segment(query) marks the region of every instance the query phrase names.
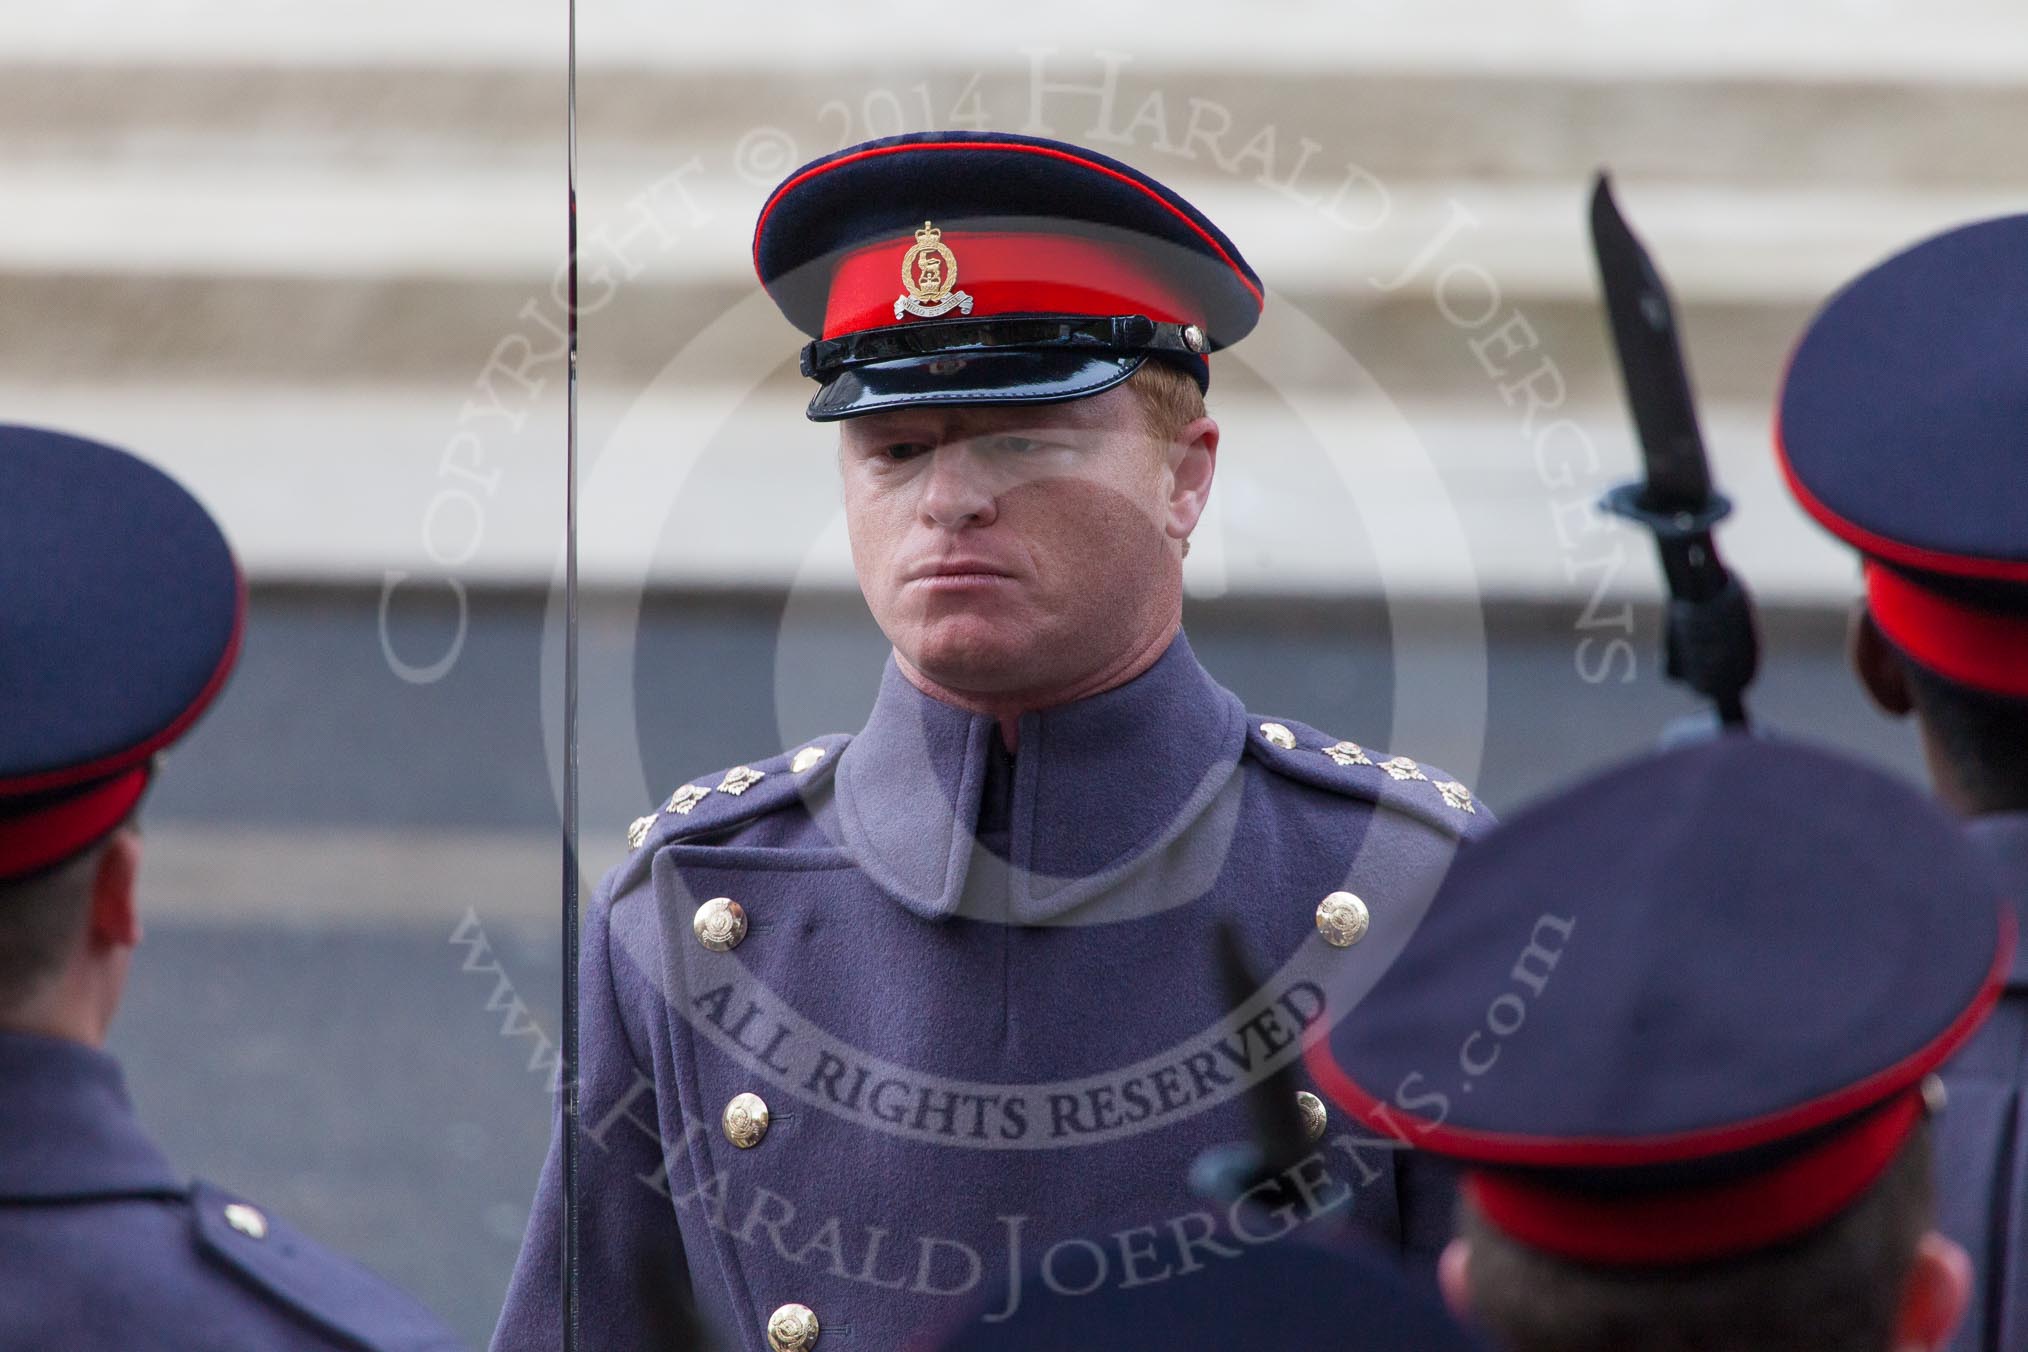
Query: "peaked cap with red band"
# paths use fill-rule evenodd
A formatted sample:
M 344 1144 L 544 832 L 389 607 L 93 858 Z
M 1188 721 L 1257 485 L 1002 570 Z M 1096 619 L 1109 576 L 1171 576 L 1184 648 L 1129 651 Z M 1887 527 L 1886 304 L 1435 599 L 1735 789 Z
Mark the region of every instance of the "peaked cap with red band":
M 1392 1257 L 1364 1244 L 1315 1242 L 1300 1234 L 1265 1243 L 1218 1232 L 1192 1238 L 1179 1225 L 1149 1232 L 1145 1278 L 1128 1269 L 1123 1281 L 1107 1282 L 1096 1292 L 1065 1285 L 1051 1272 L 1033 1267 L 1016 1282 L 985 1283 L 988 1295 L 949 1320 L 949 1330 L 918 1337 L 903 1352 L 1032 1352 L 1036 1349 L 1102 1349 L 1164 1347 L 1183 1352 L 1198 1349 L 1326 1347 L 1335 1352 L 1490 1352 L 1479 1336 L 1456 1324 L 1431 1290 L 1402 1273 Z M 1221 1257 L 1210 1264 L 1191 1254 L 1191 1247 L 1215 1244 Z
M 1515 816 L 1459 858 L 1403 951 L 1372 990 L 1307 1051 L 1319 1087 L 1372 1128 L 1467 1166 L 1466 1193 L 1489 1221 L 1526 1244 L 1586 1264 L 1633 1267 L 1684 1265 L 1736 1257 L 1803 1236 L 1842 1213 L 1886 1170 L 1926 1110 L 1931 1074 L 1989 1013 L 2010 967 L 2013 914 L 1984 855 L 1953 820 L 1906 784 L 1825 751 L 1732 736 L 1629 763 Z
M 849 147 L 796 170 L 770 195 L 757 220 L 753 254 L 761 282 L 789 320 L 813 340 L 803 349 L 803 371 L 822 384 L 808 411 L 813 420 L 833 420 L 898 405 L 1046 403 L 1085 397 L 1123 382 L 1150 357 L 1173 363 L 1208 385 L 1206 354 L 1237 342 L 1257 323 L 1264 297 L 1260 280 L 1217 226 L 1171 189 L 1119 161 L 1069 144 L 1007 133 L 938 132 L 902 135 Z
M 1883 633 L 1915 661 L 1954 682 L 2000 696 L 2028 700 L 2028 215 L 1995 219 L 1951 230 L 1892 257 L 1845 286 L 1816 316 L 1793 355 L 1781 394 L 1775 438 L 1787 479 L 1805 510 L 1865 556 L 1869 607 Z
M 59 865 L 100 841 L 131 814 L 148 785 L 154 756 L 184 733 L 221 689 L 239 651 L 245 605 L 242 579 L 223 533 L 197 500 L 161 471 L 111 446 L 43 429 L 0 425 L 0 880 L 27 877 Z

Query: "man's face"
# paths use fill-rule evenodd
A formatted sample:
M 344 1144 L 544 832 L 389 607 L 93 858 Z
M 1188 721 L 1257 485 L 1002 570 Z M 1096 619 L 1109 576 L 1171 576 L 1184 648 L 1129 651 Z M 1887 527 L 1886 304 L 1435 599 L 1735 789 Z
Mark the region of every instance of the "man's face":
M 904 662 L 945 689 L 986 698 L 1045 694 L 1069 687 L 1172 626 L 1180 604 L 1179 540 L 1194 524 L 1210 479 L 1210 449 L 1200 445 L 1201 486 L 1190 458 L 1153 435 L 1136 392 L 1122 385 L 1098 395 L 1058 404 L 999 407 L 901 409 L 864 415 L 842 423 L 840 453 L 844 503 L 857 575 L 872 613 Z

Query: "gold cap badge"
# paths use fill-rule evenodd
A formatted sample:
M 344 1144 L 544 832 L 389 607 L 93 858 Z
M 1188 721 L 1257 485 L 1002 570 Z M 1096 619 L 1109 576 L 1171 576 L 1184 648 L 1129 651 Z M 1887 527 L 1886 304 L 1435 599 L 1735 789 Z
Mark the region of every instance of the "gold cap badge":
M 916 233 L 915 243 L 904 255 L 901 266 L 902 283 L 906 292 L 894 302 L 894 315 L 898 321 L 904 313 L 931 318 L 940 317 L 955 309 L 961 314 L 970 314 L 974 299 L 964 292 L 954 289 L 957 277 L 957 262 L 951 248 L 942 242 L 940 231 L 928 220 Z

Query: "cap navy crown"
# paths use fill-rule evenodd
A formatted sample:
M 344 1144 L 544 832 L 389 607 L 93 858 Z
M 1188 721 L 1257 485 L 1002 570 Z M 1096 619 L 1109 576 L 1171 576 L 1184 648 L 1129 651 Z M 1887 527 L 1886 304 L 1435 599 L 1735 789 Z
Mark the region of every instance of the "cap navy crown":
M 1259 279 L 1220 229 L 1173 190 L 1117 160 L 1062 142 L 1006 133 L 932 132 L 893 137 L 849 147 L 796 170 L 772 193 L 758 217 L 754 240 L 755 271 L 786 317 L 813 340 L 803 351 L 803 370 L 823 384 L 808 413 L 822 421 L 907 404 L 1036 403 L 1083 397 L 1118 384 L 1153 355 L 1208 383 L 1206 354 L 1244 338 L 1260 317 L 1263 293 Z
M 48 430 L 0 424 L 0 711 L 0 878 L 22 877 L 53 867 L 94 844 L 129 815 L 146 789 L 155 754 L 182 735 L 221 689 L 239 650 L 245 593 L 233 554 L 218 527 L 195 498 L 161 471 L 114 447 Z
M 994 1352 L 998 1349 L 1088 1349 L 1149 1346 L 1188 1350 L 1322 1345 L 1348 1352 L 1483 1352 L 1484 1344 L 1453 1321 L 1433 1293 L 1415 1286 L 1377 1253 L 1287 1238 L 1204 1263 L 1176 1239 L 1148 1228 L 1145 1275 L 1092 1293 L 1030 1275 L 1016 1301 L 1004 1289 L 986 1303 L 987 1309 L 1012 1311 L 991 1324 L 974 1318 L 952 1333 L 921 1340 L 912 1347 L 963 1352 Z
M 1847 285 L 1817 314 L 1794 354 L 1781 393 L 1775 440 L 1785 473 L 1801 504 L 1826 528 L 1865 555 L 1869 609 L 1887 637 L 1923 665 L 1961 684 L 2015 698 L 2028 698 L 2028 333 L 2028 214 L 1954 228 L 1895 255 Z
M 1585 1262 L 1627 1265 L 1684 1263 L 1743 1253 L 1802 1234 L 1843 1210 L 1891 1161 L 1923 1111 L 1922 1080 L 1971 1033 L 1996 1000 L 2012 948 L 2012 914 L 1985 859 L 1945 814 L 1906 785 L 1828 752 L 1730 737 L 1623 766 L 1514 817 L 1459 859 L 1405 950 L 1368 996 L 1308 1053 L 1320 1086 L 1369 1125 L 1468 1166 L 1467 1192 L 1491 1221 L 1528 1243 Z

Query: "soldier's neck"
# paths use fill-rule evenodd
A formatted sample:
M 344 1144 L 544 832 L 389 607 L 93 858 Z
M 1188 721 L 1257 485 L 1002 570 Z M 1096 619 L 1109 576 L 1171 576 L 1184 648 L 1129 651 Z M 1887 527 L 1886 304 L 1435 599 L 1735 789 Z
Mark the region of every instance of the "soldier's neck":
M 0 1025 L 0 1030 L 29 1033 L 68 1040 L 103 1050 L 124 979 L 124 970 L 109 971 L 87 962 L 73 962 L 31 999 L 15 1009 Z
M 1099 668 L 1070 681 L 1031 691 L 1011 692 L 972 692 L 945 686 L 919 670 L 897 651 L 896 662 L 903 675 L 926 695 L 965 710 L 995 718 L 1004 744 L 1010 753 L 1018 750 L 1020 717 L 1025 713 L 1040 712 L 1094 696 L 1133 680 L 1155 664 L 1180 632 L 1180 617 L 1172 620 L 1148 640 L 1123 652 Z

